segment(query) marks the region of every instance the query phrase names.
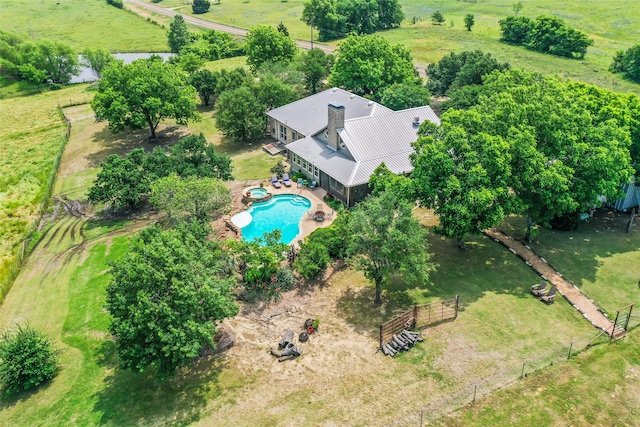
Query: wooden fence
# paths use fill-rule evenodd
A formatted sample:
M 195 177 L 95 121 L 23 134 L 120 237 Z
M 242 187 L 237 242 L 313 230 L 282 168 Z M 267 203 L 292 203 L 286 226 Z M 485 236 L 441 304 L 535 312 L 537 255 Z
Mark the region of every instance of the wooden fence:
M 382 324 L 379 328 L 380 347 L 384 342 L 388 342 L 393 334 L 397 334 L 404 329 L 423 329 L 430 325 L 457 318 L 459 306 L 459 298 L 456 294 L 455 298 L 438 301 L 422 305 L 417 305 Z

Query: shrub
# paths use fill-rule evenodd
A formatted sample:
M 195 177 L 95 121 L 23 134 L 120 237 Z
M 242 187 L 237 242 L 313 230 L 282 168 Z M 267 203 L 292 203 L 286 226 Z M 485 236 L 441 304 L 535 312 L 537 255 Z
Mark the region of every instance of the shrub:
M 282 161 L 278 161 L 270 170 L 271 174 L 275 174 L 279 177 L 281 177 L 284 175 L 285 171 L 285 167 Z
M 307 241 L 301 244 L 297 260 L 294 264 L 297 271 L 306 279 L 313 279 L 318 277 L 324 271 L 331 260 L 327 247 L 314 239 L 307 239 Z
M 280 291 L 285 292 L 293 289 L 295 282 L 295 278 L 293 272 L 288 268 L 281 268 L 276 274 L 277 283 L 280 288 Z
M 343 213 L 335 219 L 331 226 L 322 228 L 316 230 L 308 236 L 307 241 L 312 242 L 319 243 L 326 247 L 331 258 L 336 259 L 343 259 L 346 255 L 345 251 L 346 245 L 346 233 L 344 229 L 347 215 Z
M 193 13 L 196 14 L 202 14 L 208 12 L 208 11 L 210 7 L 210 1 L 208 0 L 193 0 L 192 7 Z
M 8 330 L 4 331 L 0 340 L 0 382 L 8 393 L 13 393 L 23 391 L 37 386 L 53 377 L 57 370 L 58 350 L 54 349 L 51 338 L 45 334 L 34 329 L 29 325 L 17 325 L 15 331 Z
M 107 0 L 107 2 L 108 4 L 116 7 L 122 9 L 123 7 L 123 0 Z

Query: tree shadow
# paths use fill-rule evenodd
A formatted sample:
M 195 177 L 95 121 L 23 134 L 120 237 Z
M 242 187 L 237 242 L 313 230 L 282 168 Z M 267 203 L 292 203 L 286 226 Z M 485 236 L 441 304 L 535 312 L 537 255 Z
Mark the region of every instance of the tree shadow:
M 110 341 L 104 343 L 100 352 L 100 363 L 104 365 L 110 373 L 104 380 L 104 387 L 93 396 L 96 400 L 93 411 L 102 414 L 100 424 L 126 425 L 155 424 L 161 420 L 164 425 L 179 426 L 186 425 L 199 420 L 209 400 L 216 398 L 223 392 L 219 378 L 220 373 L 227 366 L 224 355 L 206 356 L 195 360 L 189 367 L 178 370 L 175 377 L 164 382 L 155 380 L 152 372 L 138 374 L 119 368 L 117 362 L 115 343 Z
M 35 387 L 28 390 L 16 393 L 8 393 L 5 389 L 0 389 L 0 413 L 6 409 L 16 406 L 16 405 L 28 400 L 37 393 L 44 392 L 52 383 L 54 378 L 46 381 Z
M 275 142 L 272 138 L 267 136 L 259 140 L 250 142 L 239 142 L 225 136 L 221 138 L 220 142 L 216 146 L 216 150 L 220 153 L 225 154 L 232 157 L 235 156 L 254 151 L 264 145 Z
M 157 146 L 165 147 L 175 144 L 178 139 L 187 135 L 188 131 L 185 127 L 175 125 L 169 126 L 160 125 L 156 133 L 157 137 L 156 141 L 151 143 L 149 139 L 150 134 L 148 129 L 133 130 L 127 129 L 117 133 L 113 133 L 107 125 L 94 133 L 91 142 L 102 147 L 88 155 L 89 167 L 98 167 L 109 155 L 116 154 L 122 156 L 127 154 L 136 148 L 142 148 L 148 152 L 153 150 Z

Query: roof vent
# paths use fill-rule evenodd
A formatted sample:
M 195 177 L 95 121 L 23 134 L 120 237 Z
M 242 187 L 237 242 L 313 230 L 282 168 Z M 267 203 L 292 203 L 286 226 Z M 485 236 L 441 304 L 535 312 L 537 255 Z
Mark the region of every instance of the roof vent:
M 367 104 L 367 106 L 369 106 L 373 105 L 373 101 L 369 101 Z
M 418 116 L 415 116 L 413 121 L 413 125 L 414 127 L 418 127 L 420 123 L 420 120 Z
M 352 99 L 355 97 L 355 94 L 351 94 L 349 98 Z
M 335 92 L 339 89 L 335 87 L 334 87 L 332 90 L 332 92 Z

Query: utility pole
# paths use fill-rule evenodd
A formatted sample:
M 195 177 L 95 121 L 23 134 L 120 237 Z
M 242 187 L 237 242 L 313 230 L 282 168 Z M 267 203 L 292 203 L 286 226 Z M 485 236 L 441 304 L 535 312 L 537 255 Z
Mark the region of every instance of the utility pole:
M 311 24 L 311 49 L 313 49 L 313 27 Z

